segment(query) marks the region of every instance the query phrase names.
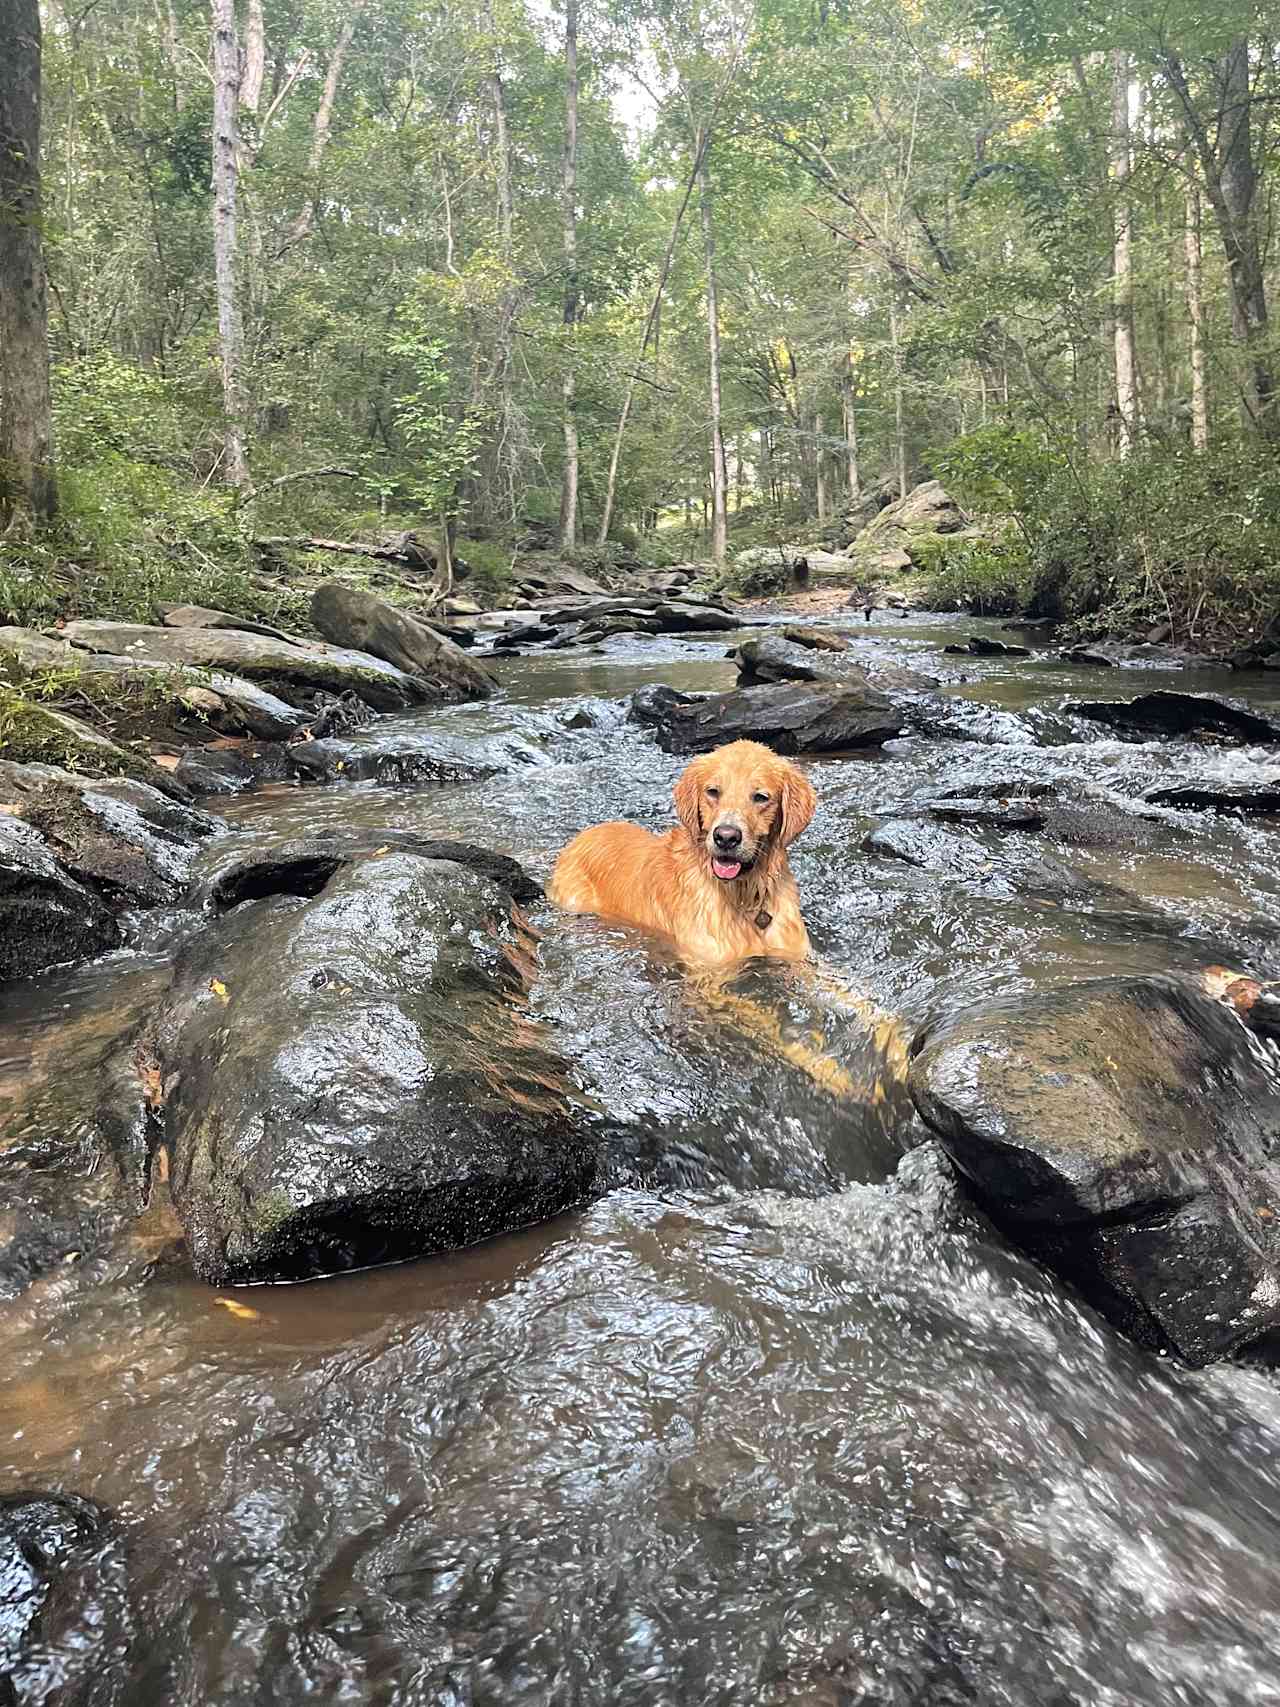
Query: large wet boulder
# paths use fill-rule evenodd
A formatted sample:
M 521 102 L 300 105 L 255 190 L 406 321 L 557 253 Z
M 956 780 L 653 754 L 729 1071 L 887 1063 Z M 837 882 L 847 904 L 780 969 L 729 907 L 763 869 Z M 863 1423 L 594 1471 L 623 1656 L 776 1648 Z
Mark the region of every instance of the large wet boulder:
M 913 551 L 920 541 L 957 533 L 967 528 L 967 518 L 938 480 L 930 480 L 920 484 L 879 511 L 860 532 L 849 549 L 848 556 L 854 567 L 868 573 L 893 573 L 910 567 L 913 561 Z
M 1172 978 L 1098 979 L 1043 995 L 987 1002 L 926 1026 L 913 1043 L 909 1085 L 916 1107 L 971 1183 L 982 1206 L 1017 1241 L 1075 1283 L 1114 1320 L 1150 1343 L 1170 1347 L 1191 1364 L 1208 1363 L 1280 1324 L 1280 1076 L 1230 1006 Z
M 420 681 L 428 691 L 426 696 L 442 702 L 489 698 L 496 684 L 491 674 L 452 641 L 408 613 L 373 595 L 338 580 L 321 583 L 311 599 L 311 618 L 320 633 L 336 644 L 372 654 Z
M 719 695 L 699 696 L 683 694 L 662 685 L 643 688 L 631 697 L 631 719 L 654 730 L 660 748 L 669 753 L 690 754 L 708 751 L 738 739 L 756 740 L 783 754 L 845 750 L 882 744 L 900 733 L 904 723 L 885 695 L 870 687 L 821 683 L 779 683 L 743 688 Z
M 30 976 L 52 965 L 87 958 L 119 945 L 123 937 L 120 925 L 102 899 L 84 884 L 76 881 L 52 853 L 40 831 L 11 816 L 0 813 L 0 981 Z
M 127 1568 L 119 1527 L 110 1514 L 94 1502 L 69 1494 L 34 1490 L 0 1494 L 0 1707 L 25 1707 L 29 1702 L 61 1707 L 103 1707 L 122 1698 L 132 1626 L 127 1587 Z
M 741 682 L 746 686 L 762 682 L 831 682 L 863 688 L 870 687 L 867 671 L 850 657 L 831 650 L 818 650 L 775 633 L 749 636 L 730 653 L 738 668 Z
M 385 845 L 273 894 L 236 907 L 186 950 L 147 1043 L 164 1086 L 163 1133 L 172 1155 L 171 1187 L 197 1273 L 214 1284 L 297 1279 L 457 1248 L 553 1216 L 585 1196 L 595 1176 L 597 1149 L 591 1116 L 572 1090 L 572 1072 L 527 1010 L 525 984 L 534 947 L 507 888 L 475 868 Z
M 291 705 L 321 695 L 335 696 L 350 693 L 376 710 L 398 710 L 436 698 L 427 684 L 374 655 L 316 641 L 281 641 L 260 633 L 207 628 L 171 628 L 112 621 L 74 621 L 61 631 L 72 646 L 83 651 L 219 671 L 263 685 Z
M 1066 704 L 1064 712 L 1109 726 L 1120 738 L 1143 741 L 1156 737 L 1191 737 L 1252 744 L 1274 744 L 1280 741 L 1280 724 L 1243 706 L 1211 696 L 1163 690 L 1140 695 L 1128 701 L 1079 701 Z
M 200 842 L 219 828 L 214 820 L 130 778 L 89 779 L 49 766 L 0 763 L 0 980 L 31 975 L 53 965 L 89 957 L 119 945 L 124 936 L 115 914 L 120 907 L 149 907 L 175 898 L 183 887 Z

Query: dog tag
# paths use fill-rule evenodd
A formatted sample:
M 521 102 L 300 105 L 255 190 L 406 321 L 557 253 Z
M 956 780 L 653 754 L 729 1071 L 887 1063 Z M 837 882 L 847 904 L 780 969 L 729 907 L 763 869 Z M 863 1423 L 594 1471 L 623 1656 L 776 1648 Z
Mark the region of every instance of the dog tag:
M 756 915 L 755 922 L 762 932 L 767 930 L 772 921 L 772 915 L 763 909 Z

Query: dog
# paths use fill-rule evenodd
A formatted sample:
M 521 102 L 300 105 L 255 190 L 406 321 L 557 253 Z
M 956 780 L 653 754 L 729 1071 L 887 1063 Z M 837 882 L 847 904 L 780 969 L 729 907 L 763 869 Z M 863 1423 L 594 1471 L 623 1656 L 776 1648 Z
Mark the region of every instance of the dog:
M 673 797 L 680 826 L 660 836 L 628 822 L 607 822 L 580 833 L 560 852 L 547 893 L 552 903 L 566 912 L 597 915 L 669 938 L 684 961 L 704 966 L 722 966 L 758 955 L 799 962 L 810 958 L 810 947 L 786 850 L 811 822 L 818 801 L 813 787 L 798 768 L 759 743 L 741 739 L 693 760 L 674 786 Z

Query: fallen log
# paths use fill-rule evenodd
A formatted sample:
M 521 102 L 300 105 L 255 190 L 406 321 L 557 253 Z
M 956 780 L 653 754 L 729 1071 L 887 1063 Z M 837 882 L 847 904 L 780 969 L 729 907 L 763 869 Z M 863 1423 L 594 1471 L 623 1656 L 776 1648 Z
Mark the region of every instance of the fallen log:
M 435 569 L 436 554 L 409 534 L 402 534 L 392 544 L 377 544 L 354 541 L 342 541 L 313 536 L 271 536 L 255 538 L 251 542 L 254 548 L 266 551 L 282 549 L 305 549 L 357 555 L 379 560 L 397 562 L 414 568 Z

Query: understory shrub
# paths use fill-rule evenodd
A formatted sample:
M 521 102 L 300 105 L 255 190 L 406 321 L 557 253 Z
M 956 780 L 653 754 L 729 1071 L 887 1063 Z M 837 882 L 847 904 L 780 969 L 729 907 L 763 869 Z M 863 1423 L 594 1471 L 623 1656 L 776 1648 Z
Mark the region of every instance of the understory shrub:
M 1175 643 L 1210 650 L 1233 650 L 1255 644 L 1274 628 L 1280 615 L 1280 465 L 1256 446 L 1227 443 L 1199 453 L 1182 442 L 1146 445 L 1127 458 L 1092 458 L 1048 444 L 1024 430 L 1001 427 L 972 432 L 935 456 L 941 475 L 961 504 L 1005 513 L 1021 535 L 1027 567 L 1021 607 L 1031 614 L 1063 618 L 1081 635 L 1140 632 L 1162 625 Z

